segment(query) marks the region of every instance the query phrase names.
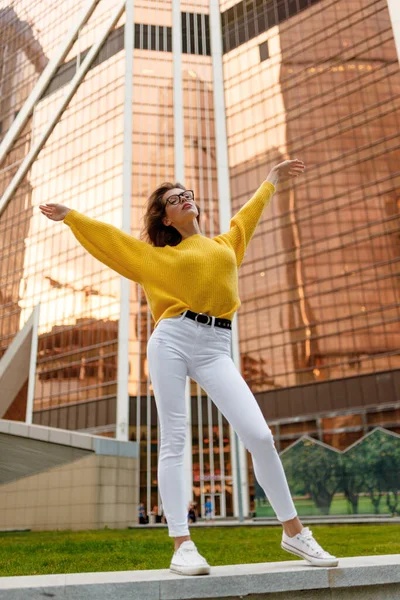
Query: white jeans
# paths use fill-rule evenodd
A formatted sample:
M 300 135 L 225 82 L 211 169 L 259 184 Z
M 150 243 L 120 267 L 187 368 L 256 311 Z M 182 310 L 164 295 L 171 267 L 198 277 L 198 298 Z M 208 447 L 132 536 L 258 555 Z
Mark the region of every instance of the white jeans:
M 252 455 L 254 470 L 257 480 L 264 490 L 279 521 L 283 522 L 297 516 L 281 461 L 275 446 L 272 433 L 253 394 L 231 358 L 231 330 L 198 323 L 182 315 L 161 320 L 148 341 L 147 351 L 148 363 L 160 424 L 160 447 L 158 467 L 158 485 L 168 525 L 169 537 L 188 536 L 184 457 L 186 429 L 185 390 L 187 375 L 199 383 L 231 425 Z

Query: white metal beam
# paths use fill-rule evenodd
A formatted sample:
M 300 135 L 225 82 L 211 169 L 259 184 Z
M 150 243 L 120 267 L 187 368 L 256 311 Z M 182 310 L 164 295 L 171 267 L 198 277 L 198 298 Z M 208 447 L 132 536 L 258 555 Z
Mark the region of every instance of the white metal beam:
M 14 177 L 10 183 L 0 201 L 0 217 L 18 186 L 21 182 L 46 142 L 87 72 L 108 35 L 115 25 L 123 12 L 125 8 L 125 0 L 121 0 L 110 19 L 102 31 L 97 41 L 92 47 L 77 71 L 61 101 L 55 112 L 41 134 L 31 148 Z
M 14 337 L 0 361 L 0 418 L 2 418 L 17 396 L 26 379 L 28 379 L 28 395 L 26 415 L 26 423 L 32 423 L 32 410 L 35 384 L 36 370 L 37 345 L 39 314 L 39 305 L 37 305 L 28 319 L 22 328 Z
M 123 177 L 122 220 L 122 230 L 131 235 L 132 178 L 132 153 L 133 131 L 132 125 L 133 105 L 133 62 L 134 40 L 134 7 L 133 0 L 126 0 L 126 21 L 124 32 L 125 66 L 124 89 Z M 131 282 L 124 277 L 120 277 L 120 311 L 118 331 L 118 368 L 117 391 L 116 424 L 115 438 L 122 441 L 129 441 L 129 350 L 130 328 L 130 292 Z
M 39 321 L 40 311 L 40 301 L 34 308 L 31 318 L 32 320 L 32 335 L 29 366 L 28 387 L 27 394 L 26 417 L 26 423 L 33 424 L 33 411 L 35 391 L 37 361 Z
M 174 180 L 185 184 L 185 164 L 184 131 L 183 94 L 182 71 L 182 32 L 180 0 L 172 0 L 172 27 L 173 75 L 173 111 L 174 133 Z M 184 461 L 186 478 L 187 502 L 191 501 L 193 497 L 192 443 L 191 400 L 190 380 L 187 376 L 185 391 L 186 421 L 186 440 L 184 454 Z
M 173 104 L 174 126 L 174 155 L 175 165 L 174 174 L 175 180 L 184 184 L 184 175 L 185 171 L 184 156 L 184 136 L 183 113 L 182 64 L 182 41 L 181 34 L 182 28 L 181 21 L 180 0 L 172 0 L 172 15 L 173 19 L 172 34 L 173 66 Z
M 217 174 L 220 230 L 224 232 L 229 230 L 231 216 L 231 202 L 226 123 L 226 113 L 225 109 L 221 27 L 221 18 L 218 0 L 210 0 L 209 6 L 210 18 L 210 31 L 213 73 L 213 90 L 215 125 Z M 239 517 L 240 522 L 249 514 L 249 496 L 246 448 L 230 424 L 230 440 L 233 487 L 234 515 Z M 232 324 L 232 357 L 237 369 L 241 371 L 237 317 L 235 313 Z

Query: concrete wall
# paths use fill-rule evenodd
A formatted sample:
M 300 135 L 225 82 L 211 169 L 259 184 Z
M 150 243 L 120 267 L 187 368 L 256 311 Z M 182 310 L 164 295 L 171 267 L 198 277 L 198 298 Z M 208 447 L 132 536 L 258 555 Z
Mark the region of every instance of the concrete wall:
M 0 485 L 0 529 L 21 528 L 29 528 L 33 530 L 44 530 L 67 529 L 77 530 L 86 529 L 98 529 L 107 526 L 111 528 L 124 528 L 137 522 L 138 493 L 137 478 L 138 458 L 92 454 L 68 463 Z

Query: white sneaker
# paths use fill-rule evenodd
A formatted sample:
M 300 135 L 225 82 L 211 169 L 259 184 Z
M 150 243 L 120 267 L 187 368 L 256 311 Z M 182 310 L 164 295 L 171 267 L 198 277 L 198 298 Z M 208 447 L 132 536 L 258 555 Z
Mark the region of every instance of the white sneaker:
M 170 564 L 170 571 L 182 575 L 195 575 L 210 574 L 210 566 L 204 557 L 199 554 L 193 540 L 187 540 L 181 544 L 177 551 L 175 551 Z
M 303 527 L 302 531 L 293 537 L 289 537 L 283 530 L 281 545 L 283 549 L 304 559 L 315 566 L 333 567 L 338 565 L 338 558 L 323 550 L 323 549 L 313 537 L 312 532 L 308 527 Z

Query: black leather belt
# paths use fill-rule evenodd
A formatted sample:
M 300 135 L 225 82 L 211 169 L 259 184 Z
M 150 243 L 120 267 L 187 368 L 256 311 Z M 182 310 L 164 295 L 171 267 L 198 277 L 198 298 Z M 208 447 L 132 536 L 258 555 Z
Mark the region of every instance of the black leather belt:
M 188 310 L 187 309 L 185 316 L 197 322 L 207 325 L 212 325 L 212 317 L 204 313 L 198 313 Z M 215 317 L 215 326 L 220 327 L 226 329 L 232 329 L 232 321 L 228 319 L 220 318 Z M 184 314 L 183 312 L 180 314 Z

